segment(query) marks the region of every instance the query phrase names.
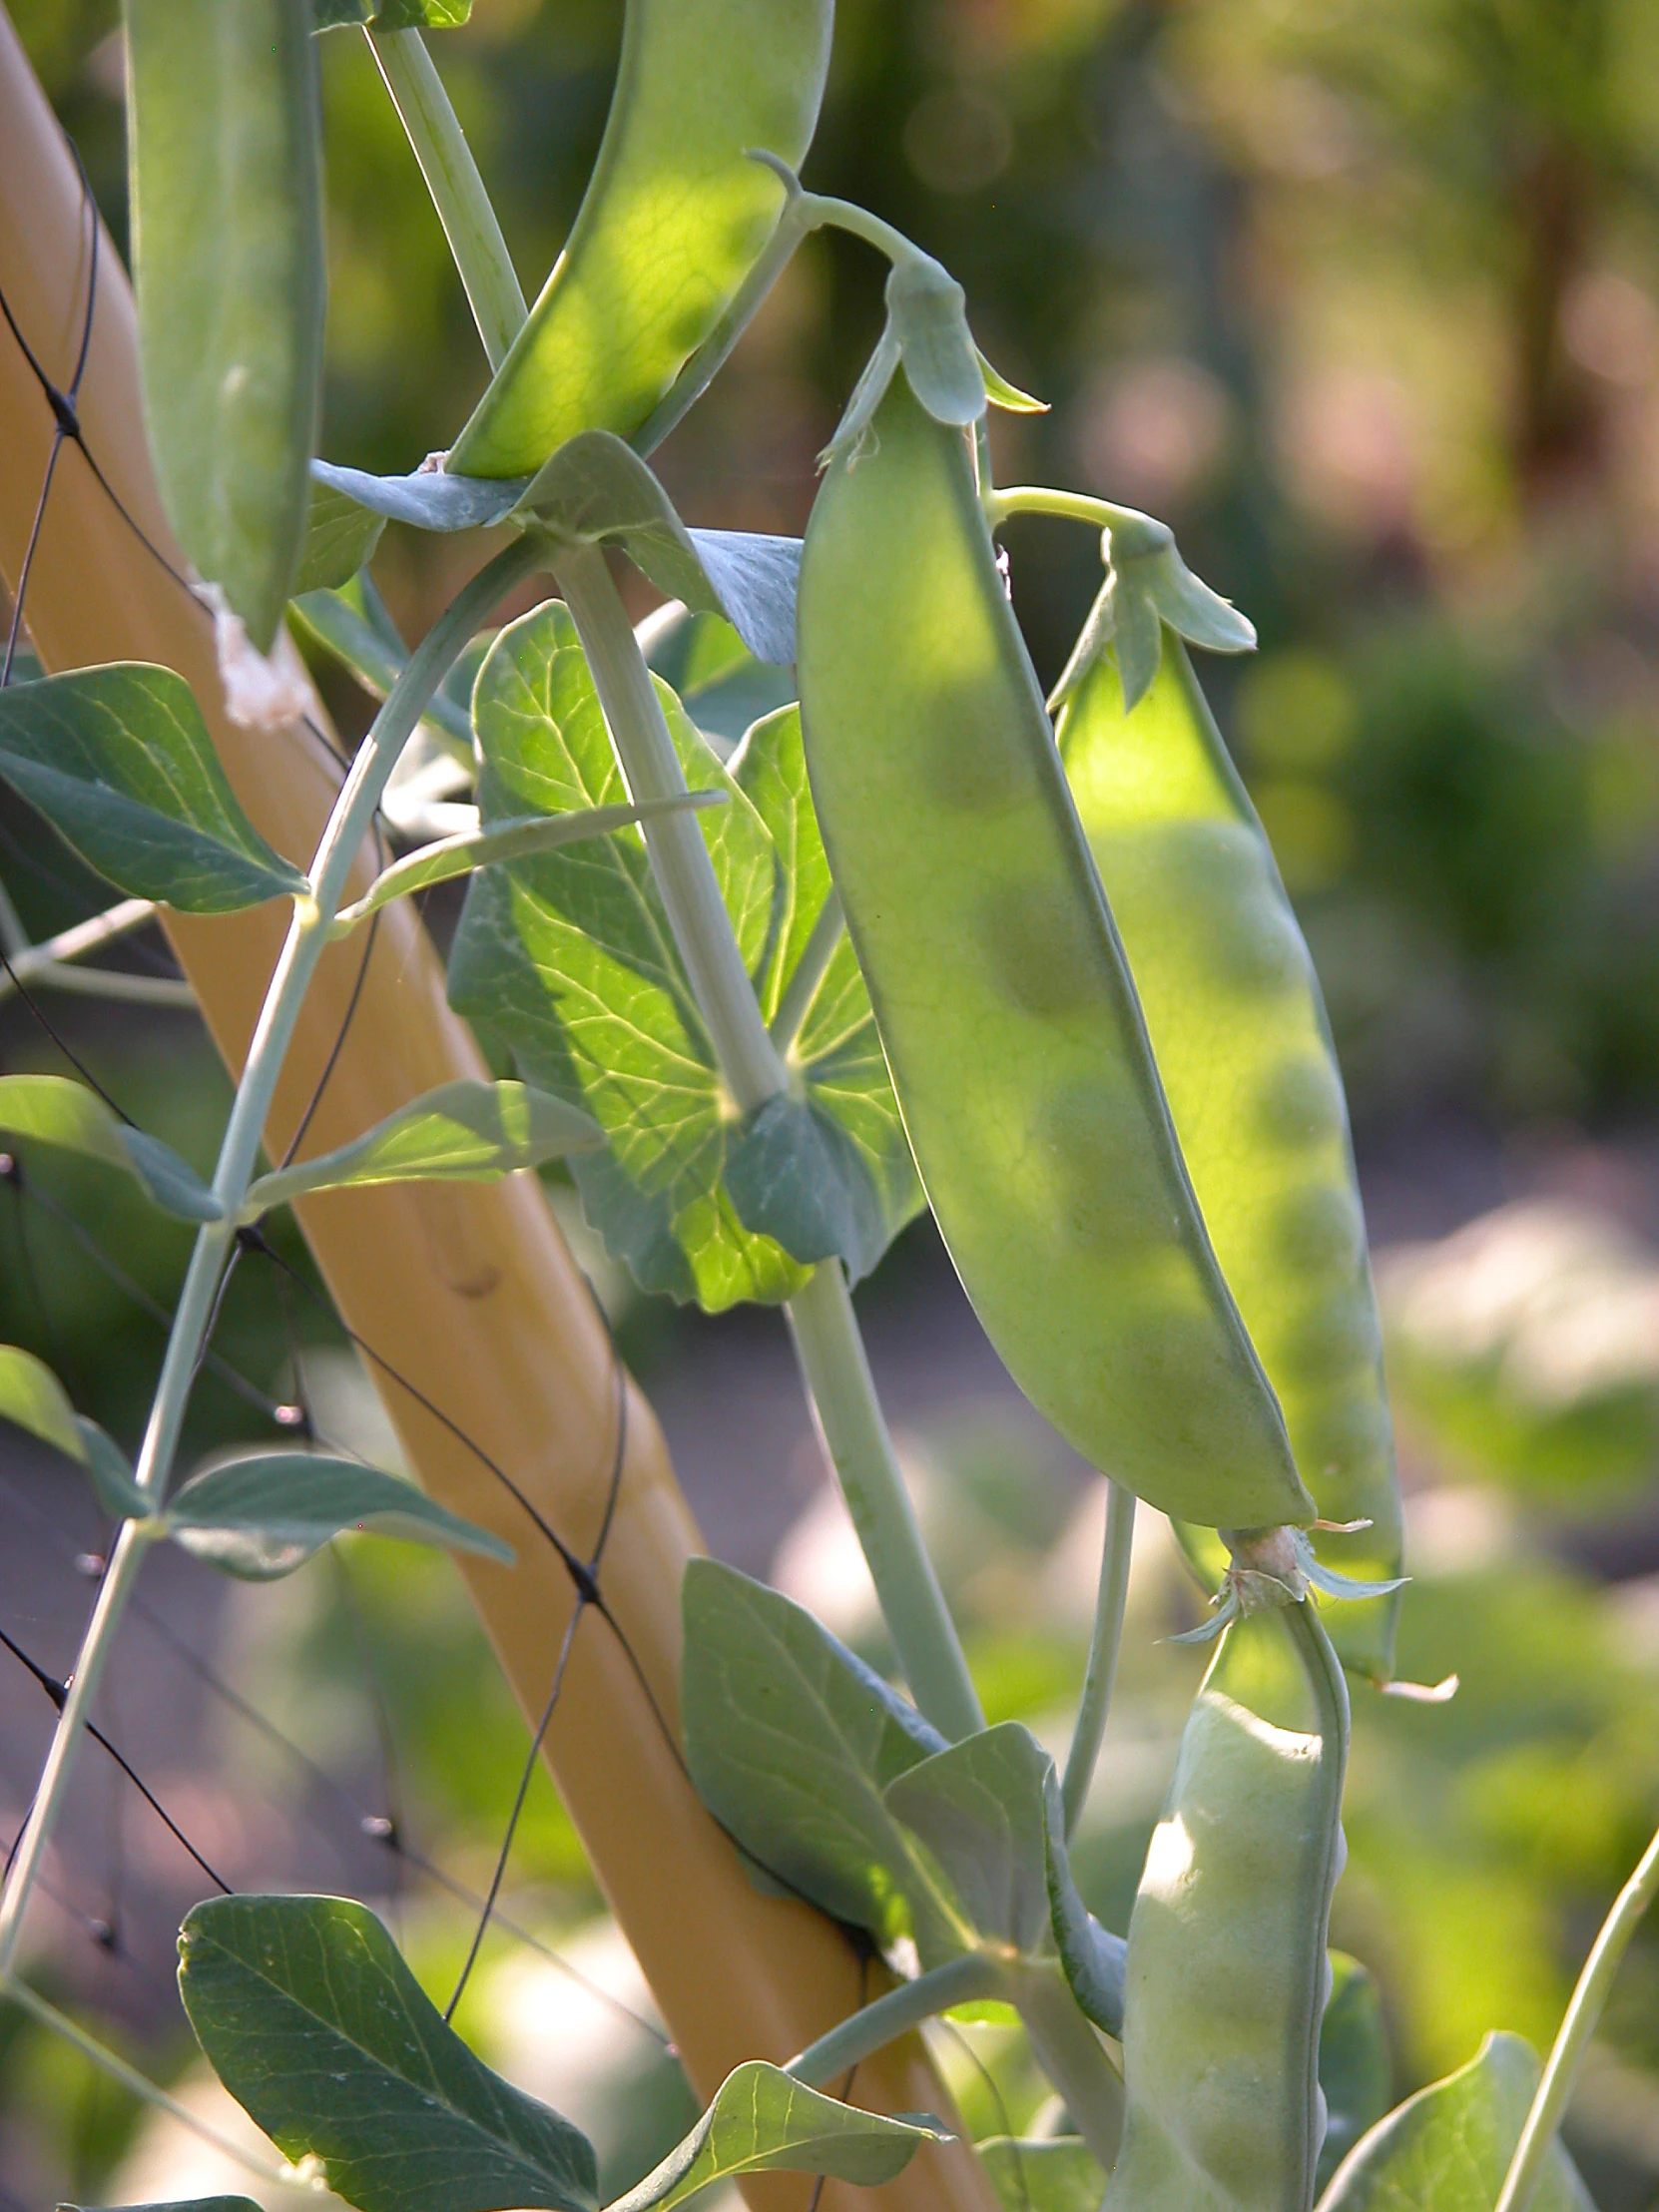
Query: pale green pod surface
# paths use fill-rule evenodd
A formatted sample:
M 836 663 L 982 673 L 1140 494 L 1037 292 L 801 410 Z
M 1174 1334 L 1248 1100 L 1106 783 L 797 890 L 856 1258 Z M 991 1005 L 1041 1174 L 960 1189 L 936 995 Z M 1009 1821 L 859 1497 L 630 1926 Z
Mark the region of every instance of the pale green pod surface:
M 747 154 L 762 149 L 797 168 L 811 143 L 828 70 L 833 0 L 628 0 L 617 83 L 601 152 L 568 242 L 513 345 L 447 459 L 456 474 L 509 478 L 531 474 L 570 436 L 598 427 L 628 438 L 645 421 L 692 353 L 708 338 L 769 241 L 786 201 L 782 180 Z
M 1325 2123 L 1318 2073 L 1319 2026 L 1328 1990 L 1326 1936 L 1331 1894 L 1344 1852 L 1339 1824 L 1343 1747 L 1326 1741 L 1285 1611 L 1240 1617 L 1227 1629 L 1187 1722 L 1165 1812 L 1152 1838 L 1129 1929 L 1124 2021 L 1126 2132 L 1102 2212 L 1308 2212 Z
M 1178 639 L 1166 630 L 1160 668 L 1145 699 L 1126 717 L 1115 662 L 1099 660 L 1060 717 L 1057 737 L 1074 799 L 1127 953 L 1175 1126 L 1215 1253 L 1283 1409 L 1299 1470 L 1326 1520 L 1371 1520 L 1370 1530 L 1315 1539 L 1325 1562 L 1356 1578 L 1384 1580 L 1400 1573 L 1402 1529 L 1379 1327 L 1344 1094 L 1315 970 L 1267 842 Z M 1330 1632 L 1346 1662 L 1382 1680 L 1390 1673 L 1398 1594 L 1331 1606 Z M 1214 1587 L 1228 1563 L 1225 1549 L 1209 1531 L 1189 1530 L 1183 1540 Z
M 132 238 L 146 419 L 164 505 L 185 550 L 205 580 L 220 586 L 260 651 L 270 651 L 303 543 L 320 384 L 325 291 L 316 67 L 309 8 L 289 0 L 126 0 Z
M 1093 1462 L 1167 1512 L 1226 1526 L 1308 1521 L 1313 1505 L 1297 1477 L 1279 1409 L 1212 1252 L 1176 1144 L 1126 962 L 1070 799 L 1041 696 L 998 574 L 962 435 L 928 418 L 898 373 L 859 458 L 827 474 L 807 533 L 799 595 L 799 681 L 813 797 L 922 1183 L 958 1272 L 994 1346 L 1031 1401 Z

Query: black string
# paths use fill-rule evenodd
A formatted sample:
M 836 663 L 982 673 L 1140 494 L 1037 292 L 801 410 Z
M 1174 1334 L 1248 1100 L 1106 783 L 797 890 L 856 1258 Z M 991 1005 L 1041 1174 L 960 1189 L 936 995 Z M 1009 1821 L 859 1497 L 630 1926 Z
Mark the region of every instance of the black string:
M 89 1735 L 117 1765 L 193 1861 L 224 1895 L 234 1894 L 188 1838 L 108 1736 L 89 1717 L 84 1724 Z M 0 1645 L 30 1673 L 59 1713 L 63 1711 L 68 1695 L 68 1684 L 59 1681 L 29 1655 L 4 1629 L 0 1629 Z
M 381 918 L 381 909 L 375 909 L 365 933 L 362 953 L 342 1020 L 308 1102 L 278 1165 L 284 1168 L 291 1163 L 300 1146 L 334 1072 L 359 1005 Z M 378 830 L 375 841 L 379 850 Z

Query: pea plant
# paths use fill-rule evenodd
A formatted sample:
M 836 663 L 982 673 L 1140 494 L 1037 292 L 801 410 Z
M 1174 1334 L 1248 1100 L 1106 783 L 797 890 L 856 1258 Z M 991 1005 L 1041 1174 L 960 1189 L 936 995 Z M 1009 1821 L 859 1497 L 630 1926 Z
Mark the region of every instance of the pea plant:
M 151 1546 L 168 1541 L 254 1581 L 290 1573 L 347 1527 L 502 1556 L 500 1542 L 390 1473 L 329 1452 L 277 1448 L 181 1470 L 183 1420 L 237 1244 L 298 1196 L 402 1180 L 487 1179 L 565 1159 L 589 1221 L 644 1289 L 715 1309 L 780 1304 L 903 1674 L 894 1688 L 786 1597 L 708 1558 L 685 1573 L 681 1755 L 701 1797 L 755 1871 L 856 1933 L 889 1969 L 874 1995 L 785 2065 L 758 2053 L 728 2076 L 685 2141 L 620 2203 L 640 2212 L 767 2169 L 880 2184 L 957 2121 L 864 2111 L 831 2092 L 860 2058 L 961 2005 L 1007 2007 L 1055 2091 L 1043 2134 L 976 2145 L 1010 2212 L 1563 2211 L 1589 2202 L 1556 2134 L 1614 1970 L 1659 1878 L 1651 1847 L 1597 1939 L 1548 2062 L 1499 2032 L 1462 2071 L 1383 2111 L 1376 1991 L 1328 1942 L 1350 1730 L 1349 1681 L 1390 1690 L 1402 1530 L 1370 1270 L 1341 1082 L 1309 954 L 1188 653 L 1249 651 L 1251 625 L 1188 570 L 1162 522 L 1079 492 L 993 482 L 987 408 L 1033 408 L 980 354 L 947 271 L 874 215 L 801 186 L 830 51 L 831 0 L 630 0 L 610 124 L 568 247 L 530 308 L 422 36 L 465 18 L 468 1 L 209 0 L 127 0 L 134 254 L 149 435 L 167 508 L 215 615 L 229 711 L 256 726 L 296 712 L 283 623 L 381 699 L 308 867 L 283 860 L 240 808 L 187 683 L 166 668 L 125 663 L 9 682 L 0 693 L 0 774 L 123 898 L 207 916 L 282 901 L 288 921 L 210 1181 L 71 1077 L 0 1077 L 0 1131 L 113 1165 L 196 1237 L 137 1459 L 83 1417 L 40 1361 L 0 1347 L 0 1411 L 73 1459 L 120 1528 L 0 1908 L 0 1971 L 16 2000 L 57 2018 L 13 1970 L 20 1930 L 122 1615 Z M 366 2212 L 598 2211 L 595 2153 L 576 2127 L 490 2072 L 427 1997 L 374 1914 L 348 1899 L 223 1896 L 196 1907 L 181 1932 L 183 2005 L 217 2075 L 291 2164 Z M 876 1402 L 848 1291 L 925 1204 L 994 1346 L 1029 1398 L 1108 1483 L 1105 1547 L 1082 1701 L 1063 1769 L 1021 1724 L 987 1727 Z M 315 38 L 355 24 L 366 34 L 426 177 L 494 373 L 447 453 L 386 479 L 314 460 L 324 292 Z M 648 459 L 707 387 L 803 239 L 830 225 L 887 261 L 885 324 L 830 444 L 805 541 L 687 526 Z M 519 1079 L 450 1083 L 324 1155 L 261 1165 L 262 1129 L 320 953 L 397 897 L 464 875 L 450 999 L 511 1044 Z M 1067 1859 L 1109 1716 L 1137 1503 L 1170 1516 L 1212 1608 L 1196 1639 L 1215 1641 L 1124 1936 L 1087 1911 Z M 1045 702 L 1009 599 L 996 531 L 1028 512 L 1098 533 L 1105 580 L 1053 696 Z M 388 516 L 427 531 L 508 530 L 411 653 L 364 568 Z M 611 569 L 628 559 L 670 602 L 636 631 Z M 378 822 L 408 848 L 357 889 L 352 873 Z M 493 631 L 500 602 L 532 576 L 558 593 Z

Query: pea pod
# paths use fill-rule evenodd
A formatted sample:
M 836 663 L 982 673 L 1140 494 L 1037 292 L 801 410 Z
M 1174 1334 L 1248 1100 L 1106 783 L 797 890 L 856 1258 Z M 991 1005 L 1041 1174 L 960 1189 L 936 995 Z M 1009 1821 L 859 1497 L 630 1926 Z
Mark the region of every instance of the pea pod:
M 627 438 L 644 422 L 691 354 L 710 336 L 777 228 L 786 193 L 780 178 L 748 154 L 761 149 L 796 168 L 812 140 L 828 67 L 833 0 L 628 0 L 616 90 L 598 160 L 568 242 L 502 364 L 452 449 L 447 466 L 457 474 L 511 478 L 531 474 L 567 437 L 599 427 Z
M 1308 2212 L 1327 2118 L 1318 2073 L 1319 2031 L 1329 1986 L 1326 1938 L 1331 1898 L 1344 1856 L 1340 1811 L 1347 1738 L 1347 1704 L 1341 1669 L 1308 1603 L 1241 1616 L 1228 1628 L 1188 1719 L 1165 1811 L 1152 1840 L 1129 1928 L 1124 2018 L 1126 2129 L 1102 2212 Z
M 1158 671 L 1142 701 L 1127 715 L 1115 659 L 1099 658 L 1061 712 L 1057 740 L 1080 818 L 1125 945 L 1177 1133 L 1215 1251 L 1284 1412 L 1297 1463 L 1326 1520 L 1369 1520 L 1370 1529 L 1319 1538 L 1321 1554 L 1345 1574 L 1369 1581 L 1398 1574 L 1401 1552 L 1401 1514 L 1382 1368 L 1381 1339 L 1343 1089 L 1313 965 L 1262 830 L 1178 638 L 1166 628 Z M 1348 1663 L 1385 1679 L 1390 1670 L 1397 1594 L 1339 1604 L 1332 1635 Z M 1183 1539 L 1212 1584 L 1219 1583 L 1227 1554 L 1209 1531 L 1186 1531 Z
M 856 459 L 832 464 L 820 491 L 805 544 L 799 596 L 799 679 L 813 797 L 921 1179 L 956 1267 L 993 1344 L 1030 1399 L 1085 1455 L 1164 1510 L 1216 1526 L 1310 1520 L 1278 1407 L 1209 1243 L 1175 1138 L 1125 959 L 1069 796 L 1044 705 L 999 575 L 962 436 L 923 412 L 898 370 Z

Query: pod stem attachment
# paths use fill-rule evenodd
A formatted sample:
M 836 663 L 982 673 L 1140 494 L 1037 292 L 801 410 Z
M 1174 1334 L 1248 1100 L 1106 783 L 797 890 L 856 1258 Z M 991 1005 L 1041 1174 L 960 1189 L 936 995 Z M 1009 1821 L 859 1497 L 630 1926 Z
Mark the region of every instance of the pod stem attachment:
M 1104 1545 L 1084 1686 L 1061 1789 L 1066 1836 L 1072 1835 L 1087 1797 L 1107 1723 L 1114 1684 L 1127 1593 L 1137 1499 L 1133 1491 L 1107 1477 L 1107 1508 Z
M 910 1690 L 920 1711 L 952 1740 L 976 1732 L 984 1725 L 957 1635 L 927 1554 L 876 1395 L 841 1266 L 823 1262 L 787 1307 L 800 1367 Z M 690 813 L 655 814 L 643 826 L 653 871 L 726 1083 L 739 1110 L 747 1115 L 789 1087 L 785 1064 L 767 1029 L 735 938 L 701 829 Z M 683 797 L 687 787 L 661 705 L 601 548 L 580 542 L 557 547 L 551 565 L 581 642 L 629 792 L 636 802 Z
M 445 89 L 418 29 L 377 32 L 365 26 L 365 34 L 425 181 L 468 299 L 492 371 L 498 370 L 527 315 L 527 306 L 493 207 Z
M 1659 1891 L 1659 1836 L 1657 1832 L 1605 1919 L 1579 1976 L 1537 2088 L 1497 2200 L 1496 2212 L 1525 2212 L 1543 2175 L 1544 2164 L 1569 2104 L 1591 2035 L 1599 2020 L 1623 1954 Z

